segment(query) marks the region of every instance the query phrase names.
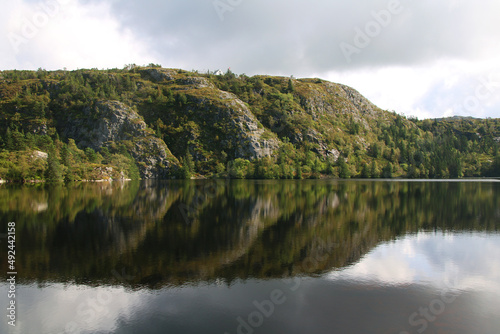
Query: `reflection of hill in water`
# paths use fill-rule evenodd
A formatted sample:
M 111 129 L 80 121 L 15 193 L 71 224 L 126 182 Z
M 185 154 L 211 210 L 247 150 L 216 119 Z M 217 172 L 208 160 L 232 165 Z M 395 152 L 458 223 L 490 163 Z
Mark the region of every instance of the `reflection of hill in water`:
M 380 242 L 423 229 L 498 231 L 500 218 L 499 183 L 441 182 L 347 182 L 325 181 L 218 181 L 190 182 L 140 182 L 101 184 L 82 184 L 64 187 L 43 186 L 14 188 L 0 187 L 0 215 L 3 221 L 17 221 L 18 272 L 28 281 L 75 281 L 89 283 L 121 283 L 112 272 L 124 272 L 135 277 L 128 283 L 157 286 L 220 278 L 230 281 L 236 278 L 262 278 L 317 273 L 345 266 L 356 261 Z

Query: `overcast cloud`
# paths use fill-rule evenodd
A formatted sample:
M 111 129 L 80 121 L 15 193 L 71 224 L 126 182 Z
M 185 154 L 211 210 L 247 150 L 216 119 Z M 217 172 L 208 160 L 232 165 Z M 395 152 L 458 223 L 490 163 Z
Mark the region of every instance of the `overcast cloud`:
M 163 66 L 204 71 L 231 68 L 235 73 L 280 75 L 302 77 L 317 77 L 353 86 L 382 108 L 422 118 L 458 115 L 470 115 L 478 117 L 500 117 L 500 20 L 496 19 L 500 11 L 500 1 L 484 0 L 480 3 L 463 0 L 358 0 L 354 1 L 326 0 L 273 0 L 169 0 L 14 0 L 1 5 L 0 22 L 0 69 L 112 68 L 131 63 L 144 64 L 160 62 Z

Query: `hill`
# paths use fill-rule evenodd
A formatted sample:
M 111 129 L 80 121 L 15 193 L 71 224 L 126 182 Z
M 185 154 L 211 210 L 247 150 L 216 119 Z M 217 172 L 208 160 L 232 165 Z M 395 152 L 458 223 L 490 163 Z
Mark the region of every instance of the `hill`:
M 250 77 L 229 72 L 223 75 L 204 74 L 176 69 L 165 69 L 157 66 L 143 67 L 130 66 L 124 69 L 61 71 L 0 71 L 0 178 L 6 180 L 78 180 L 132 178 L 188 178 L 193 176 L 246 178 L 391 177 L 430 178 L 500 176 L 500 119 L 453 118 L 420 121 L 379 109 L 351 87 L 318 79 L 299 79 L 259 75 Z

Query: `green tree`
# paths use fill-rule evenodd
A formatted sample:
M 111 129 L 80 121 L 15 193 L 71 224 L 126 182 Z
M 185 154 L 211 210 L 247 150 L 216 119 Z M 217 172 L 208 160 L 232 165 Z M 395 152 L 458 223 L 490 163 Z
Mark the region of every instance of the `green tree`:
M 330 156 L 327 160 L 326 166 L 325 169 L 325 173 L 328 175 L 334 175 L 335 171 L 334 166 L 334 159 L 331 157 Z
M 62 170 L 57 154 L 55 147 L 53 147 L 49 150 L 47 162 L 48 164 L 45 177 L 47 181 L 54 182 L 59 182 L 63 180 Z
M 266 179 L 273 179 L 278 177 L 279 175 L 279 166 L 275 165 L 275 164 L 272 158 L 266 156 L 256 161 L 255 174 L 256 177 Z
M 381 149 L 378 143 L 375 143 L 371 144 L 368 150 L 369 153 L 371 157 L 375 158 L 379 158 L 381 154 Z
M 181 160 L 182 165 L 181 170 L 182 177 L 185 179 L 190 179 L 194 173 L 195 171 L 195 164 L 192 156 L 188 149 L 185 155 Z
M 63 165 L 67 166 L 71 166 L 72 164 L 71 159 L 72 161 L 72 155 L 67 144 L 63 144 L 62 148 L 61 149 L 61 160 Z
M 107 147 L 102 147 L 100 151 L 101 156 L 102 154 L 103 159 L 102 163 L 107 164 L 111 163 L 110 162 L 111 153 Z
M 376 161 L 372 161 L 372 163 L 370 165 L 370 177 L 374 178 L 378 178 L 379 174 L 378 173 L 378 167 Z
M 237 158 L 230 164 L 229 173 L 232 178 L 240 179 L 244 179 L 246 176 L 248 168 L 250 161 L 249 161 L 245 159 Z
M 453 178 L 462 178 L 463 176 L 463 167 L 462 160 L 457 151 L 451 159 L 450 163 L 448 167 L 450 177 Z
M 382 171 L 382 177 L 385 178 L 392 178 L 393 176 L 393 166 L 391 162 L 388 162 L 384 167 Z
M 16 130 L 12 132 L 13 145 L 13 149 L 17 151 L 20 151 L 26 149 L 26 145 L 25 138 L 24 134 L 20 132 L 17 130 Z
M 496 177 L 500 177 L 500 155 L 497 151 L 497 153 L 495 156 L 491 171 L 491 176 Z
M 416 165 L 410 164 L 408 167 L 407 177 L 411 179 L 415 179 L 420 177 L 420 174 L 418 170 L 415 166 Z
M 364 163 L 361 172 L 361 177 L 364 178 L 368 178 L 372 177 L 371 170 L 368 164 Z
M 303 179 L 303 175 L 302 166 L 300 162 L 297 162 L 295 168 L 295 179 Z
M 99 155 L 95 152 L 95 150 L 89 147 L 86 147 L 84 151 L 87 158 L 89 162 L 96 163 L 98 163 L 100 159 Z
M 351 177 L 351 173 L 348 165 L 343 157 L 340 157 L 339 160 L 338 165 L 339 163 L 339 177 L 343 179 L 348 179 Z
M 320 175 L 322 168 L 322 164 L 321 160 L 317 157 L 316 157 L 313 162 L 311 168 L 312 175 L 310 176 L 313 178 L 319 178 L 321 174 Z
M 177 96 L 176 100 L 180 107 L 181 107 L 187 104 L 187 98 L 185 94 L 183 93 L 178 93 Z
M 219 162 L 220 163 L 217 163 L 216 167 L 215 167 L 217 175 L 220 176 L 224 173 L 225 169 L 225 168 L 224 164 Z
M 288 93 L 293 93 L 295 92 L 295 88 L 292 80 L 291 77 L 288 81 L 288 85 L 287 90 Z
M 6 131 L 5 138 L 5 148 L 9 151 L 13 151 L 14 149 L 14 142 L 12 134 L 10 127 L 8 127 Z
M 160 118 L 158 118 L 155 125 L 156 125 L 156 129 L 155 133 L 157 137 L 161 139 L 162 137 L 162 130 L 165 126 L 163 122 Z

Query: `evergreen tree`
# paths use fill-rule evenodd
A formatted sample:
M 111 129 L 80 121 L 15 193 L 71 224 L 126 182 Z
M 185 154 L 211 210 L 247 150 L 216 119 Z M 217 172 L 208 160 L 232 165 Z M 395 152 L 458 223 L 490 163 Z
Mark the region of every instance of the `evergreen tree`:
M 340 156 L 339 161 L 339 177 L 343 179 L 348 179 L 351 177 L 351 173 L 347 164 L 344 158 Z
M 374 178 L 378 178 L 378 174 L 377 165 L 376 161 L 372 161 L 371 165 L 370 166 L 370 177 Z
M 61 151 L 61 160 L 63 165 L 67 166 L 71 166 L 71 153 L 69 149 L 67 144 L 63 144 Z
M 500 155 L 497 151 L 497 153 L 495 156 L 492 168 L 491 175 L 491 176 L 496 177 L 500 177 Z
M 12 133 L 10 127 L 8 127 L 6 131 L 5 137 L 5 148 L 9 151 L 13 151 L 14 149 L 14 143 Z
M 416 167 L 412 164 L 413 165 L 409 165 L 407 175 L 407 177 L 411 179 L 415 179 L 419 177 L 420 176 L 418 171 Z
M 367 165 L 369 164 L 364 163 L 361 172 L 361 177 L 364 178 L 368 178 L 372 177 L 370 169 L 371 168 Z
M 188 149 L 186 153 L 185 157 L 181 158 L 182 167 L 181 168 L 181 176 L 185 179 L 190 179 L 192 176 L 195 170 L 195 164 L 193 158 Z
M 452 178 L 462 178 L 463 176 L 463 168 L 462 161 L 459 155 L 457 154 L 452 158 L 448 168 L 449 172 L 449 176 Z
M 48 161 L 47 159 L 48 166 L 46 172 L 46 180 L 52 182 L 59 182 L 63 180 L 62 173 L 62 169 L 54 146 L 52 146 L 48 153 Z
M 393 176 L 393 166 L 391 162 L 388 162 L 384 167 L 382 171 L 382 177 L 385 178 L 392 178 Z
M 319 158 L 317 156 L 312 164 L 311 172 L 312 172 L 311 178 L 318 178 L 320 177 L 320 173 L 322 168 L 322 164 Z
M 334 175 L 334 163 L 333 158 L 329 158 L 328 157 L 326 166 L 325 171 L 325 173 L 329 175 Z
M 288 81 L 288 85 L 287 90 L 288 93 L 293 93 L 295 92 L 295 88 L 292 80 L 291 77 Z
M 295 173 L 296 171 L 295 178 L 296 179 L 303 179 L 302 164 L 301 166 L 300 162 L 297 162 L 295 168 Z
M 85 155 L 86 155 L 89 162 L 96 163 L 98 162 L 99 158 L 98 154 L 92 148 L 88 147 L 86 148 L 85 149 Z
M 192 156 L 189 150 L 190 149 L 188 149 L 185 156 L 185 163 L 190 173 L 194 173 L 195 171 L 195 164 Z

